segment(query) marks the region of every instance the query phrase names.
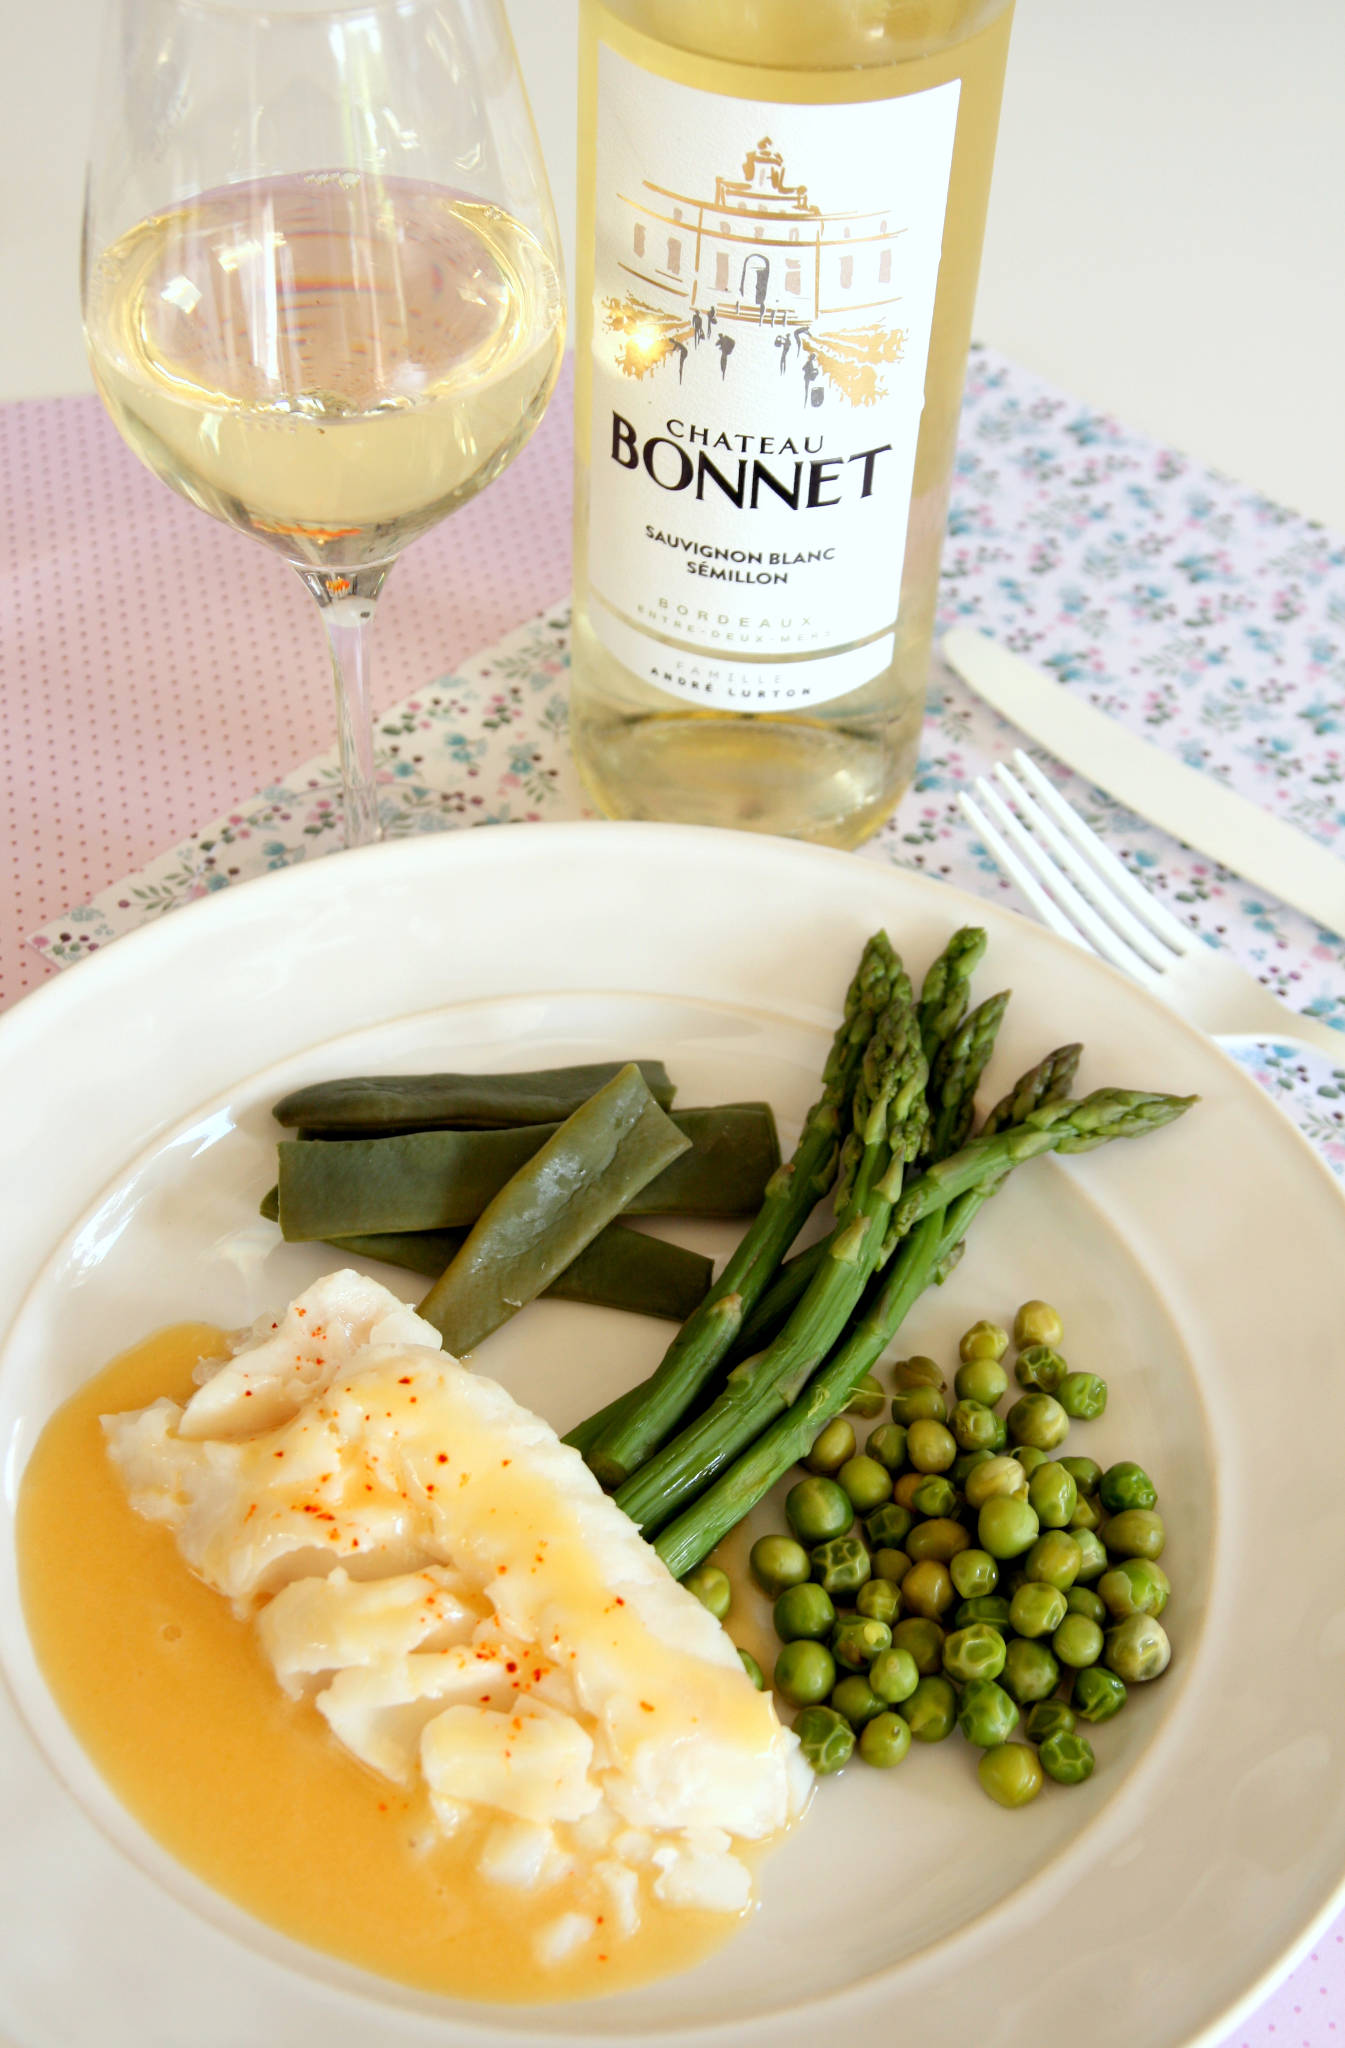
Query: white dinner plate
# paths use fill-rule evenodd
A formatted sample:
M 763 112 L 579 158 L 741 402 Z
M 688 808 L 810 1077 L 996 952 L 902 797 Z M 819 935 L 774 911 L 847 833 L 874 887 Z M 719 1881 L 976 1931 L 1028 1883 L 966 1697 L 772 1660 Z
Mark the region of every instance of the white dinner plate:
M 1169 2048 L 1219 2040 L 1331 1911 L 1345 1867 L 1345 1376 L 1338 1368 L 1345 1204 L 1331 1176 L 1256 1087 L 1202 1037 L 1112 970 L 999 907 L 853 857 L 749 836 L 660 826 L 574 824 L 448 834 L 325 860 L 211 898 L 125 940 L 29 998 L 0 1021 L 0 1102 L 9 1194 L 0 1251 L 0 1435 L 9 1526 L 0 1595 L 0 2024 L 22 2048 L 103 2047 L 519 2048 L 536 2041 L 805 2044 L 906 2038 L 958 2048 Z M 764 1866 L 759 1912 L 715 1957 L 684 1975 L 600 2002 L 526 2009 L 438 2001 L 364 1975 L 263 1928 L 176 1866 L 107 1795 L 46 1694 L 22 1629 L 11 1522 L 24 1460 L 51 1409 L 105 1358 L 160 1324 L 198 1316 L 235 1326 L 288 1298 L 333 1259 L 316 1247 L 283 1246 L 255 1210 L 274 1168 L 269 1103 L 301 1079 L 386 1068 L 498 1068 L 615 1056 L 665 1057 L 685 1102 L 768 1096 L 791 1143 L 864 937 L 884 924 L 916 975 L 960 921 L 990 928 L 978 989 L 1014 988 L 986 1099 L 1058 1041 L 1086 1041 L 1081 1081 L 1200 1093 L 1194 1112 L 1145 1141 L 1024 1167 L 978 1221 L 952 1281 L 916 1306 L 899 1347 L 948 1357 L 967 1322 L 1045 1295 L 1064 1313 L 1070 1360 L 1109 1379 L 1109 1411 L 1070 1440 L 1102 1461 L 1135 1456 L 1156 1476 L 1169 1529 L 1173 1668 L 1097 1731 L 1096 1776 L 1009 1814 L 985 1800 L 961 1737 L 878 1774 L 858 1765 L 819 1786 L 809 1817 Z M 477 1360 L 563 1429 L 653 1364 L 668 1332 L 647 1320 L 546 1301 L 488 1341 Z M 766 1653 L 766 1604 L 744 1591 L 733 1632 Z M 410 1299 L 417 1282 L 376 1269 Z

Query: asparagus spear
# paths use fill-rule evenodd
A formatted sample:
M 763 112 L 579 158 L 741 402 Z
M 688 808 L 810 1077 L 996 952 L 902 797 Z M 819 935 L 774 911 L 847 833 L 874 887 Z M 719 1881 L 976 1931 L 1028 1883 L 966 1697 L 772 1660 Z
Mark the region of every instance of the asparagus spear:
M 1004 1112 L 1012 1122 L 1020 1122 L 1044 1104 L 1066 1099 L 1074 1080 L 1083 1048 L 1075 1042 L 1056 1049 L 1018 1078 L 1010 1092 L 989 1114 L 979 1136 L 984 1136 L 1003 1125 L 995 1122 Z M 951 1209 L 940 1212 L 951 1220 L 960 1219 L 963 1235 L 953 1240 L 945 1237 L 933 1278 L 935 1285 L 943 1285 L 965 1250 L 965 1229 L 979 1209 L 1002 1184 L 1003 1175 L 980 1191 L 960 1197 Z
M 654 1538 L 654 1547 L 674 1576 L 682 1577 L 706 1556 L 796 1462 L 806 1456 L 827 1422 L 844 1408 L 858 1383 L 872 1367 L 914 1301 L 932 1281 L 950 1229 L 956 1229 L 959 1242 L 966 1224 L 950 1225 L 939 1211 L 918 1225 L 887 1272 L 878 1300 L 856 1323 L 832 1358 L 798 1395 L 712 1483 Z
M 928 1114 L 924 1094 L 927 1072 L 909 983 L 881 1019 L 866 1051 L 855 1099 L 855 1126 L 843 1151 L 835 1228 L 819 1267 L 785 1328 L 762 1353 L 735 1366 L 716 1400 L 617 1491 L 616 1500 L 647 1531 L 667 1520 L 782 1409 L 790 1403 L 836 1341 L 880 1259 L 905 1168 L 922 1141 Z
M 655 1371 L 614 1419 L 585 1442 L 585 1457 L 601 1483 L 614 1488 L 641 1466 L 675 1429 L 729 1351 L 743 1321 L 817 1201 L 828 1192 L 836 1173 L 840 1134 L 878 1017 L 886 1011 L 903 970 L 884 932 L 870 938 L 846 995 L 842 1017 L 824 1069 L 822 1093 L 807 1116 L 795 1154 L 768 1181 L 760 1210 L 721 1273 L 673 1341 Z
M 983 1154 L 982 1181 L 965 1189 L 945 1210 L 930 1210 L 915 1225 L 886 1272 L 872 1300 L 839 1347 L 803 1391 L 710 1486 L 658 1535 L 653 1545 L 672 1572 L 680 1577 L 688 1573 L 809 1449 L 827 1423 L 846 1406 L 858 1384 L 873 1367 L 921 1291 L 938 1280 L 963 1239 L 972 1218 L 1015 1165 L 1034 1153 L 994 1164 L 990 1152 Z M 1182 1114 L 1195 1098 L 1131 1097 L 1149 1107 L 1132 1121 L 1120 1116 L 1094 1124 L 1089 1145 L 1154 1129 Z M 1077 1058 L 1073 1048 L 1062 1048 L 1016 1085 L 1028 1095 L 1051 1086 L 1054 1075 Z M 1029 1114 L 1030 1119 L 1052 1106 L 1082 1112 L 1086 1103 L 1055 1105 L 1043 1100 Z
M 932 1072 L 939 1050 L 957 1028 L 967 1008 L 971 976 L 985 950 L 988 935 L 981 927 L 963 927 L 956 931 L 927 971 L 919 1000 L 919 1022 L 923 1049 L 928 1067 Z
M 1008 992 L 1002 992 L 981 1003 L 942 1044 L 932 1069 L 929 1086 L 930 1123 L 923 1151 L 926 1158 L 936 1162 L 962 1146 L 970 1135 L 974 1120 L 974 1096 L 990 1058 L 1009 998 Z
M 1136 1091 L 1102 1088 L 1079 1101 L 1052 1101 L 1030 1111 L 1022 1122 L 975 1139 L 949 1157 L 928 1167 L 900 1196 L 892 1217 L 893 1234 L 900 1239 L 925 1217 L 949 1204 L 955 1197 L 995 1176 L 1000 1171 L 1046 1152 L 1080 1153 L 1119 1137 L 1140 1136 L 1175 1119 L 1197 1099 Z
M 921 1038 L 927 1053 L 930 1043 L 936 1043 L 935 1062 L 926 1091 L 931 1119 L 922 1154 L 934 1161 L 965 1144 L 974 1120 L 974 1099 L 1009 999 L 1006 991 L 985 1001 L 939 1042 L 936 1032 Z M 745 1357 L 770 1341 L 784 1325 L 825 1255 L 825 1240 L 810 1247 L 782 1265 L 740 1331 L 735 1351 Z M 936 1010 L 940 1028 L 949 1021 L 958 998 L 948 983 L 948 951 L 935 962 L 926 978 L 925 991 L 937 980 Z M 965 943 L 958 949 L 958 964 L 969 974 L 980 949 Z M 985 936 L 969 929 L 956 937 L 967 942 Z M 1015 1086 L 1024 1090 L 1031 1078 L 1029 1074 Z M 1025 1101 L 1024 1109 L 1036 1106 L 1036 1098 Z M 1067 1093 L 1068 1082 L 1052 1092 Z M 965 1003 L 965 978 L 959 985 Z M 1081 1048 L 1075 1047 L 1075 1065 Z
M 1083 1048 L 1078 1042 L 1057 1048 L 1036 1066 L 1023 1075 L 987 1116 L 978 1136 L 989 1136 L 1009 1125 L 1019 1123 L 1043 1103 L 1067 1097 L 1073 1085 Z

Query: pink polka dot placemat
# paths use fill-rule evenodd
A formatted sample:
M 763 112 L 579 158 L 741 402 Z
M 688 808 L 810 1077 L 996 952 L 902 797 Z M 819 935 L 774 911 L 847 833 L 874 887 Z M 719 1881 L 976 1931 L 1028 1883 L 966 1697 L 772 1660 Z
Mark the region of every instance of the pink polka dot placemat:
M 71 905 L 87 901 L 330 743 L 336 721 L 325 638 L 317 608 L 292 570 L 253 541 L 204 516 L 157 481 L 126 449 L 94 397 L 0 405 L 0 707 L 0 757 L 5 825 L 0 853 L 0 1003 L 12 1000 L 53 971 L 26 936 Z M 493 487 L 412 548 L 393 573 L 380 604 L 375 651 L 375 702 L 394 704 L 538 612 L 568 588 L 570 553 L 570 410 L 567 376 L 534 439 Z

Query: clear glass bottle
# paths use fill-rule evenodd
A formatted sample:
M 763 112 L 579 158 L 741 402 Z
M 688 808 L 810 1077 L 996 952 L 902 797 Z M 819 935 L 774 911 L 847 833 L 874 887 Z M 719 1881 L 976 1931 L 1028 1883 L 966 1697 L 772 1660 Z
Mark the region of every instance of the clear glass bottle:
M 934 623 L 940 557 L 1012 10 L 1002 0 L 582 0 L 576 376 L 576 548 L 571 726 L 576 758 L 590 795 L 607 815 L 732 825 L 850 847 L 872 833 L 897 803 L 914 771 Z

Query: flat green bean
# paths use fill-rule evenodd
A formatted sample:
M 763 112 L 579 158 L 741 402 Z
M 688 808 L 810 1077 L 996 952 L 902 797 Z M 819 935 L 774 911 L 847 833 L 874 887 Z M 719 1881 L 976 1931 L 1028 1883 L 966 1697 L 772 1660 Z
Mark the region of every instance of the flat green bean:
M 561 1122 L 620 1071 L 621 1061 L 496 1074 L 443 1073 L 340 1078 L 304 1086 L 287 1094 L 272 1110 L 281 1125 L 321 1133 L 377 1135 L 440 1128 L 490 1128 Z M 637 1063 L 656 1101 L 665 1110 L 671 1106 L 675 1090 L 661 1061 L 641 1061 Z
M 379 1138 L 330 1141 L 284 1140 L 279 1144 L 278 1221 L 291 1242 L 472 1226 L 507 1181 L 563 1127 L 539 1124 L 516 1129 L 418 1132 Z M 733 1104 L 679 1112 L 673 1121 L 687 1141 L 669 1167 L 645 1184 L 626 1207 L 626 1214 L 685 1213 L 728 1215 L 754 1211 L 780 1156 L 771 1110 L 763 1104 Z
M 629 1065 L 570 1116 L 505 1185 L 482 1212 L 462 1248 L 419 1306 L 420 1315 L 439 1329 L 451 1353 L 469 1352 L 564 1270 L 630 1200 L 690 1144 L 656 1103 L 636 1066 Z

